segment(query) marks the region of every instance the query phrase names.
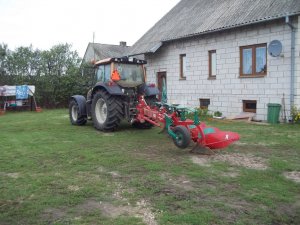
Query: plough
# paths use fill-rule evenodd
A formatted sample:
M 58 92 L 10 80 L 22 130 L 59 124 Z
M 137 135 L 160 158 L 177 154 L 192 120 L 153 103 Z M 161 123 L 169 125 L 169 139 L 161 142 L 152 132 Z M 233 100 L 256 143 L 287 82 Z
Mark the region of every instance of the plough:
M 137 105 L 137 109 L 138 113 L 136 119 L 142 123 L 146 121 L 151 124 L 156 126 L 162 128 L 162 131 L 167 131 L 168 135 L 172 138 L 175 145 L 180 148 L 187 148 L 190 144 L 191 140 L 196 143 L 196 147 L 214 149 L 221 149 L 226 147 L 232 143 L 240 139 L 239 134 L 234 132 L 226 131 L 222 131 L 217 128 L 213 127 L 206 126 L 205 122 L 200 122 L 196 109 L 185 108 L 175 104 L 164 104 L 157 102 L 153 106 L 149 106 L 142 95 L 139 97 L 139 101 Z M 193 114 L 193 120 L 188 118 L 187 119 L 187 114 Z

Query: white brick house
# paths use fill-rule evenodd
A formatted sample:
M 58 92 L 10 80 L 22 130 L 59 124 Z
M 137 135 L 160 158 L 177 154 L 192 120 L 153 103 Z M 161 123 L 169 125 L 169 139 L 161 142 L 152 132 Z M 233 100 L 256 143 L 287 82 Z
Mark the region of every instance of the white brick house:
M 222 112 L 224 116 L 235 116 L 244 111 L 256 113 L 256 120 L 267 120 L 267 103 L 277 103 L 281 104 L 285 95 L 286 114 L 288 117 L 291 104 L 300 107 L 300 36 L 299 32 L 300 24 L 300 0 L 288 0 L 283 2 L 274 0 L 257 0 L 253 1 L 237 0 L 212 1 L 208 0 L 183 0 L 157 23 L 133 46 L 129 55 L 144 54 L 147 61 L 147 77 L 149 82 L 158 83 L 161 77 L 166 78 L 168 99 L 172 104 L 172 102 L 194 107 L 209 104 L 209 110 Z M 282 52 L 277 58 L 268 54 L 269 46 L 272 40 L 279 40 L 282 45 Z M 292 41 L 292 31 L 291 26 L 295 29 L 295 45 Z M 291 59 L 293 47 L 295 50 L 293 63 Z M 292 66 L 295 70 L 292 75 Z

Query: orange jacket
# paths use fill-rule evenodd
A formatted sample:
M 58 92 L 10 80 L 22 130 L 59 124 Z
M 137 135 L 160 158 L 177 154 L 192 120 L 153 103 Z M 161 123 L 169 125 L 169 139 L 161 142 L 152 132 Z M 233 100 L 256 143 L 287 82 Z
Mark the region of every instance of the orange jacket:
M 111 80 L 114 81 L 119 81 L 121 79 L 120 76 L 119 72 L 116 70 L 114 70 L 111 75 Z

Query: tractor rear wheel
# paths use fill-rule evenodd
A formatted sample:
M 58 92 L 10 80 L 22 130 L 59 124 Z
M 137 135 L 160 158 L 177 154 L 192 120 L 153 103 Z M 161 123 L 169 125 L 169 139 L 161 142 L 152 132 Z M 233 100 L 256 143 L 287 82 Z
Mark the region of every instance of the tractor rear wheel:
M 84 116 L 81 116 L 79 112 L 79 107 L 77 102 L 73 99 L 70 101 L 69 108 L 69 113 L 70 121 L 72 125 L 76 125 L 81 126 L 86 124 L 87 120 L 88 119 Z
M 92 101 L 91 112 L 93 123 L 95 128 L 102 131 L 112 131 L 116 129 L 119 125 L 122 118 L 123 118 L 122 103 L 121 99 L 116 96 L 111 95 L 107 92 L 103 90 L 99 90 L 94 96 Z
M 173 141 L 175 145 L 179 148 L 185 148 L 189 146 L 191 140 L 191 136 L 189 130 L 184 126 L 179 125 L 174 128 L 173 131 L 176 135 L 176 138 L 173 138 Z

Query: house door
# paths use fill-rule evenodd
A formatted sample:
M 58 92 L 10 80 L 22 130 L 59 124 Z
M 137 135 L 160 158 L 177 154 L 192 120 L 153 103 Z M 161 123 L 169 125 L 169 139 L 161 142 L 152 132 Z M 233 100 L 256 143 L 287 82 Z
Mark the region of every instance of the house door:
M 167 85 L 166 72 L 158 72 L 157 75 L 157 85 L 160 92 L 159 97 L 158 95 L 158 100 L 161 101 L 162 99 L 163 88 L 164 82 L 166 86 Z

